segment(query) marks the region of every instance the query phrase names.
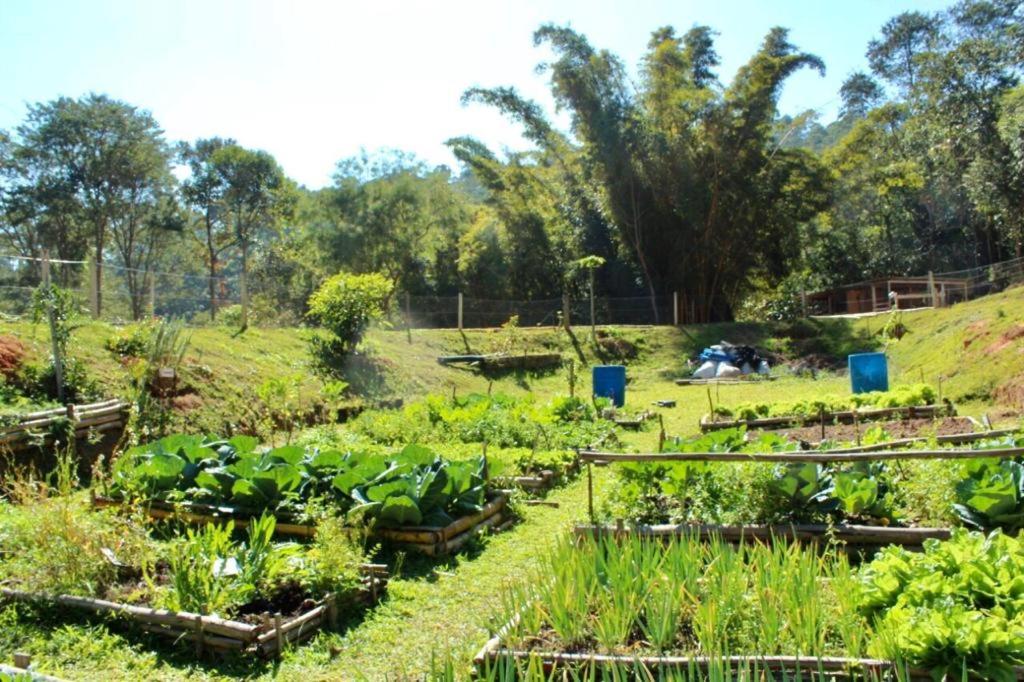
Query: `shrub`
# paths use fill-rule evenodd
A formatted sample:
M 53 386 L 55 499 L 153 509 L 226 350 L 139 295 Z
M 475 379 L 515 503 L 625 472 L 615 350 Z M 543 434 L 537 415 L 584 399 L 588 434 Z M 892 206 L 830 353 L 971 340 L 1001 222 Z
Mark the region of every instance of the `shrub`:
M 113 353 L 121 357 L 141 357 L 145 355 L 152 331 L 152 324 L 143 322 L 127 325 L 116 331 L 105 340 L 105 347 Z
M 314 336 L 311 342 L 314 357 L 322 369 L 336 370 L 343 359 L 355 349 L 369 324 L 383 317 L 393 289 L 393 284 L 379 273 L 357 275 L 342 273 L 328 279 L 309 299 L 309 319 L 327 330 L 330 336 Z

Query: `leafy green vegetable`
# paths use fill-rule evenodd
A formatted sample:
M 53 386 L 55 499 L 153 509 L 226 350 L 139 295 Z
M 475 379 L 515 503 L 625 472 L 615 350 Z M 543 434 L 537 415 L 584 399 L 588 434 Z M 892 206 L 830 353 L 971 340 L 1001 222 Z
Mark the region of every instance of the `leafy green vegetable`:
M 384 525 L 446 525 L 459 516 L 481 510 L 486 498 L 487 463 L 483 457 L 455 462 L 443 460 L 431 449 L 414 443 L 391 455 L 311 449 L 289 446 L 257 453 L 254 440 L 206 441 L 194 437 L 173 436 L 130 450 L 115 463 L 110 494 L 126 499 L 137 497 L 166 500 L 187 500 L 229 505 L 256 513 L 300 511 L 314 498 L 324 498 L 335 509 L 351 518 Z
M 813 417 L 822 412 L 844 411 L 853 408 L 888 408 L 917 406 L 933 404 L 937 398 L 937 393 L 932 387 L 924 384 L 898 386 L 886 392 L 879 391 L 854 394 L 847 396 L 826 396 L 819 399 L 787 402 L 753 403 L 742 403 L 734 409 L 716 406 L 715 411 L 716 416 L 731 417 L 741 420 L 752 420 L 762 418 L 788 416 Z
M 1024 528 L 1024 465 L 1012 460 L 993 459 L 972 460 L 965 465 L 967 476 L 956 486 L 957 502 L 953 507 L 964 524 L 982 530 L 1001 529 L 1008 532 L 1014 532 Z
M 877 631 L 869 652 L 876 657 L 906 661 L 910 666 L 930 669 L 936 680 L 946 675 L 959 680 L 964 672 L 988 680 L 1016 680 L 1012 666 L 1024 663 L 1024 545 L 1019 538 L 1012 538 L 997 532 L 987 536 L 959 528 L 947 542 L 927 541 L 922 554 L 894 547 L 885 549 L 859 572 L 858 607 Z

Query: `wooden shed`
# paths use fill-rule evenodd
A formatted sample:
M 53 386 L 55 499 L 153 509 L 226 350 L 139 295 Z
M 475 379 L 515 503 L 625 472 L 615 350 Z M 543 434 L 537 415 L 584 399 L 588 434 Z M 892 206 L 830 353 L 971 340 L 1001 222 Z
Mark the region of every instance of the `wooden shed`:
M 893 276 L 885 278 L 878 278 L 829 290 L 806 294 L 807 311 L 812 314 L 850 314 L 888 311 L 891 307 L 889 293 L 895 291 L 897 308 L 904 309 L 931 306 L 942 306 L 968 299 L 970 282 L 966 279 L 922 276 L 918 277 Z

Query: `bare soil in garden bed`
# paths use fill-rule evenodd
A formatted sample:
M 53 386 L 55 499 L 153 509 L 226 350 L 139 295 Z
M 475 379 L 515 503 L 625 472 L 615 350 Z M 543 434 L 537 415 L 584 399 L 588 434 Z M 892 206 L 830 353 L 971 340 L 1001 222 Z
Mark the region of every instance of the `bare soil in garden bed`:
M 858 426 L 853 424 L 825 424 L 825 439 L 837 442 L 855 442 L 859 433 L 862 438 L 868 429 L 882 428 L 892 440 L 927 435 L 949 435 L 973 432 L 974 428 L 972 421 L 966 417 L 946 417 L 938 419 L 926 418 L 863 423 Z M 811 426 L 795 426 L 772 429 L 755 429 L 750 432 L 768 431 L 795 440 L 810 442 L 822 441 L 822 430 L 819 424 Z

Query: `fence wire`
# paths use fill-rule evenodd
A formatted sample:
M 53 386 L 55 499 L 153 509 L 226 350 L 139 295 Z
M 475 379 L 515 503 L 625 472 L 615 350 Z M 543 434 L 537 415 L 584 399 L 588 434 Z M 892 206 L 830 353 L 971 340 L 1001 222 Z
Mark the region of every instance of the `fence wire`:
M 519 326 L 556 326 L 564 324 L 566 311 L 572 326 L 590 325 L 590 298 L 570 299 L 567 307 L 562 299 L 520 300 L 500 300 L 462 296 L 461 324 L 463 328 L 485 328 L 502 326 L 514 318 Z M 653 302 L 650 297 L 596 297 L 594 304 L 594 323 L 600 325 L 645 325 L 673 323 L 673 296 L 656 296 Z M 457 328 L 460 322 L 459 297 L 411 296 L 401 300 L 400 323 L 416 328 Z

